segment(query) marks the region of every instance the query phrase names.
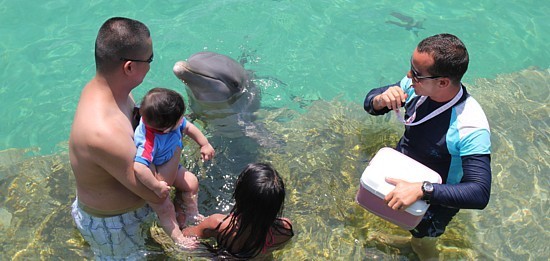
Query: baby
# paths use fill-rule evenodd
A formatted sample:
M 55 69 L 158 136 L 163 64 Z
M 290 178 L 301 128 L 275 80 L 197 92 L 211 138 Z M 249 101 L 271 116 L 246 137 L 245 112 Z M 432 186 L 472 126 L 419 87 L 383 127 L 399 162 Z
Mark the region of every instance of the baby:
M 182 140 L 183 135 L 187 135 L 195 141 L 200 147 L 201 156 L 203 160 L 209 160 L 213 158 L 215 151 L 206 138 L 196 126 L 186 120 L 184 116 L 185 106 L 182 96 L 175 91 L 163 88 L 153 88 L 146 94 L 141 103 L 140 108 L 141 120 L 135 131 L 134 138 L 137 149 L 134 165 L 136 177 L 147 187 L 153 191 L 161 198 L 166 197 L 165 201 L 161 204 L 148 203 L 158 215 L 162 227 L 176 243 L 185 246 L 193 245 L 195 240 L 183 236 L 180 227 L 184 227 L 186 223 L 195 224 L 204 218 L 198 211 L 197 201 L 198 181 L 195 175 L 183 167 L 178 165 L 180 160 L 170 160 L 175 156 L 179 159 L 179 155 L 173 155 L 177 149 L 183 147 Z M 181 204 L 174 205 L 169 197 L 170 185 L 176 186 L 176 202 L 182 202 L 185 210 L 184 218 Z M 173 171 L 177 169 L 177 174 Z

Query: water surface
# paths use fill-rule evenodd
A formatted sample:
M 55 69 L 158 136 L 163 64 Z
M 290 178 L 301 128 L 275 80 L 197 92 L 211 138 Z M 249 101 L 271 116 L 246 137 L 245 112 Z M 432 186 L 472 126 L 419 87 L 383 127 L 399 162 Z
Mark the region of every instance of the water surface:
M 468 47 L 472 61 L 464 82 L 484 108 L 492 128 L 493 150 L 493 187 L 491 201 L 485 211 L 462 210 L 439 242 L 443 257 L 449 259 L 547 260 L 549 251 L 548 193 L 549 183 L 549 120 L 550 82 L 549 78 L 550 4 L 546 1 L 381 1 L 370 3 L 366 1 L 169 1 L 150 3 L 127 1 L 93 1 L 85 3 L 66 1 L 44 1 L 37 3 L 4 0 L 0 6 L 0 98 L 2 102 L 0 137 L 0 222 L 2 259 L 13 257 L 23 259 L 89 257 L 90 251 L 72 226 L 69 205 L 74 197 L 74 184 L 67 156 L 67 140 L 80 91 L 94 73 L 93 46 L 99 26 L 110 16 L 125 16 L 141 20 L 150 27 L 154 43 L 155 60 L 145 81 L 133 93 L 139 98 L 151 87 L 162 86 L 183 92 L 183 85 L 170 73 L 174 63 L 202 50 L 219 52 L 246 62 L 245 67 L 255 72 L 263 92 L 259 122 L 267 124 L 275 137 L 287 142 L 280 148 L 263 148 L 249 140 L 212 137 L 220 151 L 214 162 L 205 166 L 197 162 L 192 145 L 187 149 L 184 163 L 197 173 L 201 181 L 201 211 L 208 214 L 228 209 L 235 176 L 245 163 L 256 160 L 271 161 L 280 171 L 289 185 L 285 214 L 295 221 L 296 236 L 295 241 L 274 255 L 282 259 L 356 260 L 377 258 L 398 259 L 417 259 L 409 248 L 391 246 L 386 236 L 403 237 L 408 233 L 368 213 L 353 201 L 360 175 L 370 157 L 382 146 L 393 146 L 403 130 L 392 118 L 373 118 L 362 111 L 362 99 L 370 89 L 400 80 L 409 67 L 410 56 L 418 41 L 435 33 L 448 32 L 458 35 Z M 160 250 L 158 245 L 151 243 L 153 257 L 175 256 Z M 397 17 L 411 17 L 409 24 Z

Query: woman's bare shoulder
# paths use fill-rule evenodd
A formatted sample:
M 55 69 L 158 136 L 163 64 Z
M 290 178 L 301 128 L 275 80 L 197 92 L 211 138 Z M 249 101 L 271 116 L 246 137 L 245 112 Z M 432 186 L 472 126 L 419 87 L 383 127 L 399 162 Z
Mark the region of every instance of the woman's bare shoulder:
M 187 227 L 182 231 L 184 235 L 189 236 L 196 236 L 202 238 L 206 238 L 215 237 L 217 234 L 219 229 L 223 229 L 223 225 L 218 228 L 218 225 L 223 222 L 226 215 L 222 214 L 214 214 L 205 218 L 202 222 L 195 226 Z
M 292 223 L 290 219 L 288 218 L 283 217 L 278 219 L 280 220 L 280 221 L 282 225 L 285 229 L 290 230 L 292 229 Z
M 216 213 L 218 214 L 213 214 L 207 217 L 203 222 L 208 222 L 208 224 L 210 224 L 214 226 L 213 228 L 217 227 L 219 223 L 222 223 L 227 216 L 228 215 L 222 214 Z

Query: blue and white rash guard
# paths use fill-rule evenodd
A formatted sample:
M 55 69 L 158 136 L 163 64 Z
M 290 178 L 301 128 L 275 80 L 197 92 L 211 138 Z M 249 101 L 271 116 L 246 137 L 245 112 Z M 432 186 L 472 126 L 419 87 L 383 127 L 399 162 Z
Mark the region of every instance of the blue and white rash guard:
M 466 88 L 462 86 L 463 94 L 456 104 L 428 121 L 415 126 L 405 125 L 405 132 L 397 145 L 396 149 L 432 169 L 441 175 L 444 184 L 434 184 L 434 191 L 430 200 L 431 204 L 442 205 L 454 208 L 483 209 L 488 204 L 491 184 L 490 149 L 491 148 L 489 124 L 481 107 L 476 100 L 467 93 Z M 375 112 L 372 104 L 374 97 L 382 93 L 392 86 L 400 86 L 408 96 L 404 106 L 406 120 L 415 112 L 416 104 L 421 96 L 416 95 L 411 85 L 411 79 L 405 77 L 396 84 L 373 89 L 367 95 L 364 102 L 364 110 L 373 115 L 380 115 L 390 112 L 387 107 Z M 431 112 L 447 103 L 435 102 L 428 97 L 416 110 L 416 117 L 413 123 L 420 120 Z
M 178 147 L 182 149 L 183 145 L 182 142 L 183 132 L 188 121 L 184 118 L 181 125 L 177 128 L 167 133 L 161 132 L 147 126 L 141 119 L 134 133 L 134 141 L 137 148 L 136 156 L 135 156 L 134 161 L 148 166 L 152 163 L 159 166 L 167 162 L 173 157 L 175 151 Z

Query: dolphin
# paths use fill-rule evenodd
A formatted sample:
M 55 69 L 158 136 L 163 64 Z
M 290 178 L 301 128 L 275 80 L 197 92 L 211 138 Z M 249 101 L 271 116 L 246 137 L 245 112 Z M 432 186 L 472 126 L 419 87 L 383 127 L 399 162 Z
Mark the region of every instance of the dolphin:
M 393 24 L 404 28 L 409 31 L 412 31 L 417 37 L 418 35 L 418 31 L 425 28 L 423 27 L 423 23 L 426 19 L 421 20 L 416 20 L 413 18 L 409 16 L 402 14 L 398 12 L 393 12 L 389 14 L 401 21 L 402 22 L 390 21 L 386 21 L 386 23 L 391 24 Z
M 177 61 L 173 67 L 173 71 L 176 77 L 183 82 L 188 98 L 188 104 L 192 111 L 190 118 L 200 120 L 211 144 L 216 148 L 215 164 L 210 164 L 202 167 L 198 165 L 188 167 L 195 173 L 206 173 L 208 178 L 201 179 L 201 189 L 205 189 L 206 193 L 220 195 L 214 200 L 210 199 L 199 203 L 209 209 L 219 208 L 223 209 L 230 205 L 232 189 L 226 185 L 234 183 L 243 166 L 251 162 L 259 161 L 260 148 L 279 149 L 284 142 L 265 127 L 263 122 L 256 121 L 256 113 L 260 107 L 261 94 L 259 89 L 254 83 L 255 74 L 243 67 L 245 60 L 240 63 L 225 55 L 211 52 L 199 52 L 192 55 L 184 61 Z
M 179 61 L 174 64 L 173 71 L 177 78 L 183 82 L 189 98 L 189 106 L 193 113 L 193 117 L 198 118 L 210 126 L 209 131 L 224 137 L 235 138 L 245 136 L 251 138 L 263 146 L 273 147 L 272 134 L 260 124 L 254 123 L 256 117 L 254 113 L 260 108 L 261 90 L 252 82 L 253 72 L 244 69 L 243 65 L 225 55 L 212 52 L 200 52 L 192 55 L 185 61 Z
M 244 112 L 248 113 L 256 111 L 260 105 L 260 94 L 259 90 L 251 80 L 252 72 L 245 70 L 243 66 L 230 57 L 220 54 L 212 52 L 200 52 L 192 55 L 185 61 L 177 61 L 172 69 L 178 79 L 182 80 L 186 87 L 186 91 L 189 97 L 190 106 L 193 112 L 199 115 L 210 114 L 229 109 L 224 114 L 233 112 L 238 113 Z
M 173 68 L 174 75 L 183 82 L 188 98 L 188 104 L 192 111 L 190 119 L 200 120 L 211 144 L 216 148 L 216 163 L 202 167 L 198 165 L 190 166 L 194 173 L 208 173 L 209 178 L 201 179 L 201 186 L 209 193 L 213 193 L 221 196 L 215 200 L 210 200 L 200 203 L 208 208 L 225 208 L 231 203 L 231 193 L 226 184 L 233 184 L 242 169 L 248 163 L 258 161 L 260 147 L 276 149 L 281 147 L 282 141 L 274 136 L 262 123 L 256 121 L 256 113 L 260 107 L 260 89 L 254 83 L 254 74 L 250 71 L 245 69 L 242 64 L 225 55 L 211 52 L 200 52 L 191 55 L 186 61 L 177 61 Z

